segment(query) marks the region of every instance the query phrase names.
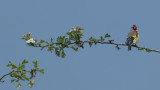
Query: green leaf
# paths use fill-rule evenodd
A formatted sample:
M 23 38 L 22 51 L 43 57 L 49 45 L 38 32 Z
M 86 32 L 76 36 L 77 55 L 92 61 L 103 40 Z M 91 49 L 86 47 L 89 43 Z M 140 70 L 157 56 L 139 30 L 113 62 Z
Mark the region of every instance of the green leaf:
M 57 39 L 57 43 L 62 43 L 64 42 L 65 36 L 61 37 L 60 35 Z M 57 44 L 57 45 L 58 45 L 59 44 Z
M 23 60 L 22 64 L 24 64 L 28 63 L 28 61 L 24 60 Z
M 25 67 L 25 65 L 22 65 L 19 67 L 20 71 L 24 71 L 23 70 Z
M 25 39 L 23 36 L 21 39 Z
M 22 77 L 19 78 L 24 81 L 26 80 Z
M 17 79 L 16 82 L 19 82 L 19 79 Z
M 36 75 L 33 75 L 33 77 L 36 77 Z
M 138 50 L 145 50 L 142 48 L 138 48 Z
M 15 81 L 17 79 L 11 79 L 11 83 Z
M 32 86 L 32 84 L 31 80 L 28 84 L 28 85 L 31 89 Z
M 68 38 L 65 38 L 65 42 L 67 43 L 68 42 Z
M 17 68 L 16 64 L 15 66 L 10 60 L 8 65 L 5 66 L 8 67 L 12 66 L 12 70 L 13 69 Z
M 75 44 L 74 46 L 71 46 L 72 49 L 76 51 L 78 51 L 78 46 L 77 48 Z
M 55 48 L 52 44 L 49 48 L 48 46 L 48 51 L 51 51 L 52 54 L 53 48 Z
M 40 43 L 44 43 L 46 41 L 42 40 L 41 39 Z
M 32 84 L 35 85 L 35 81 L 33 80 L 32 79 Z
M 49 42 L 47 41 L 44 43 L 49 44 Z
M 67 32 L 66 35 L 70 35 L 70 32 Z
M 37 41 L 38 40 L 34 40 L 36 44 Z
M 90 41 L 96 42 L 99 41 L 99 40 L 92 37 L 90 37 L 89 40 Z
M 44 73 L 44 69 L 39 69 L 38 71 L 42 73 L 43 75 Z
M 91 42 L 89 42 L 89 46 L 91 47 L 93 43 Z
M 80 27 L 79 26 L 78 30 L 84 30 L 84 28 Z
M 20 67 L 20 63 L 18 63 L 18 67 Z
M 106 38 L 111 37 L 108 33 L 103 37 Z
M 21 74 L 22 78 L 23 78 L 28 81 L 29 81 L 29 79 L 27 75 L 26 77 L 26 72 L 24 72 L 23 74 L 22 72 L 22 76 Z
M 37 68 L 37 61 L 33 61 L 32 63 L 33 63 L 35 68 Z
M 55 55 L 60 56 L 60 53 L 59 48 L 55 48 Z
M 12 73 L 12 74 L 14 77 L 19 76 L 19 73 L 15 71 L 13 72 Z
M 152 51 L 148 48 L 144 49 L 149 53 Z
M 41 69 L 37 68 L 38 69 L 32 72 L 36 75 L 38 70 L 39 70 Z
M 31 88 L 35 83 L 35 81 L 33 79 L 31 83 L 31 80 L 28 84 L 29 87 Z
M 13 64 L 12 65 L 12 69 L 18 68 L 17 67 L 17 66 Z
M 21 84 L 18 84 L 17 86 L 17 90 L 19 90 L 21 86 Z
M 53 42 L 53 38 L 51 38 L 51 42 Z
M 102 41 L 106 40 L 102 37 L 104 36 L 100 36 L 101 41 Z
M 42 46 L 41 49 L 42 50 L 46 47 Z
M 13 64 L 10 60 L 8 65 L 5 66 L 8 67 L 9 67 L 13 65 Z
M 62 51 L 61 56 L 63 59 L 66 55 L 63 49 Z

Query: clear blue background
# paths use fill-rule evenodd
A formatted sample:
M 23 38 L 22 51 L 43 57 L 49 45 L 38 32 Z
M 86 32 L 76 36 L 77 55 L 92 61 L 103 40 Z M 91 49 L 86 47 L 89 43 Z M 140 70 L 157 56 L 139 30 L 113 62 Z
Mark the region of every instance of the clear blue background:
M 80 26 L 84 28 L 84 40 L 88 40 L 90 36 L 97 38 L 101 35 L 108 33 L 113 37 L 109 38 L 114 40 L 119 43 L 124 43 L 127 35 L 130 30 L 130 27 L 134 24 L 136 24 L 140 33 L 140 41 L 137 45 L 143 46 L 154 49 L 160 50 L 160 43 L 159 38 L 160 28 L 159 30 L 160 22 L 160 10 L 159 0 L 0 0 L 0 77 L 11 70 L 6 68 L 7 63 L 10 61 L 17 64 L 25 59 L 31 62 L 34 60 L 38 60 L 40 68 L 45 68 L 45 74 L 38 74 L 35 79 L 36 85 L 31 88 L 31 89 L 27 86 L 27 82 L 22 82 L 21 90 L 160 90 L 160 59 L 159 61 L 160 54 L 152 52 L 153 53 L 148 53 L 144 51 L 138 51 L 136 48 L 132 48 L 132 51 L 128 52 L 127 47 L 121 46 L 121 50 L 117 50 L 114 45 L 97 45 L 90 48 L 87 44 L 86 44 L 84 49 L 80 49 L 76 52 L 70 49 L 65 49 L 67 55 L 65 59 L 60 58 L 49 52 L 46 49 L 42 51 L 38 48 L 31 47 L 27 46 L 25 41 L 20 39 L 24 33 L 32 32 L 33 38 L 39 40 L 43 39 L 49 41 L 51 37 L 56 38 L 61 35 L 63 35 L 70 30 L 72 26 Z M 4 79 L 7 80 L 3 83 L 0 83 L 0 90 L 16 90 L 17 83 L 10 84 L 10 78 L 9 76 Z M 28 64 L 28 69 L 32 67 L 32 65 Z

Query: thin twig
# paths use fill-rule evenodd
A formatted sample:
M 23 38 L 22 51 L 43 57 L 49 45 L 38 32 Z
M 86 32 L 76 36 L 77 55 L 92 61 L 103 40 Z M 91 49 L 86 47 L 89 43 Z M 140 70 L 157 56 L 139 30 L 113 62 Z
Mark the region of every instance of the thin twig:
M 2 80 L 3 78 L 7 76 L 13 74 L 11 73 L 15 71 L 14 70 L 12 71 L 11 72 L 4 75 L 0 78 L 0 82 L 4 83 L 3 82 L 6 80 Z
M 2 80 L 3 78 L 9 75 L 12 75 L 13 72 L 22 72 L 20 71 L 16 71 L 14 70 L 9 73 L 5 74 L 0 78 L 0 82 L 2 82 L 2 83 L 6 80 Z M 31 71 L 23 70 L 22 71 L 31 73 L 32 72 L 36 70 L 37 69 L 31 69 Z

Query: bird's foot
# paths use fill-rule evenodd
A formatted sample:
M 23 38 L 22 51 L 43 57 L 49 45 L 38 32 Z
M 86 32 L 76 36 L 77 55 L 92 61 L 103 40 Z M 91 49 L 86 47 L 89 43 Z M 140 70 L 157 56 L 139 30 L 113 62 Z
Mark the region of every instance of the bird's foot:
M 135 47 L 139 46 L 135 44 L 134 44 Z

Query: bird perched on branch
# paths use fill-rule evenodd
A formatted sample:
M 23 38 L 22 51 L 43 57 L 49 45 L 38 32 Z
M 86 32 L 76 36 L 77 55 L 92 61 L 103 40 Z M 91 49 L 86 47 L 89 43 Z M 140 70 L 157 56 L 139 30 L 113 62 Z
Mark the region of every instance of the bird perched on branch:
M 134 24 L 131 28 L 131 30 L 128 34 L 126 41 L 126 43 L 128 46 L 128 51 L 132 50 L 131 49 L 131 47 L 134 43 L 136 45 L 137 42 L 138 44 L 139 38 L 139 33 L 137 29 L 137 26 L 135 25 Z

